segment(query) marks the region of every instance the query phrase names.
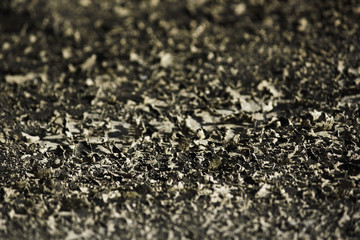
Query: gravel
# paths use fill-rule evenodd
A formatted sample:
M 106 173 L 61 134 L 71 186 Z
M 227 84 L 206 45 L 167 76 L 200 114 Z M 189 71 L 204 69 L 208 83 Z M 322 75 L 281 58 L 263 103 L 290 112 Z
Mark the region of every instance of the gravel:
M 185 1 L 61 0 L 6 0 L 0 4 L 0 239 L 287 239 L 360 239 L 360 109 L 360 5 L 358 1 L 260 0 L 230 1 L 190 0 Z

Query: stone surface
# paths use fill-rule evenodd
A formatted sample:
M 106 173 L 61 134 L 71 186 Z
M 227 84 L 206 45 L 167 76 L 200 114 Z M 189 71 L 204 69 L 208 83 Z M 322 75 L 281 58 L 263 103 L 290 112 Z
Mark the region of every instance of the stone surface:
M 190 0 L 184 1 L 60 0 L 6 0 L 0 4 L 0 239 L 7 239 L 211 239 L 360 239 L 360 233 L 360 127 L 359 107 L 360 93 L 360 4 L 356 1 L 276 1 L 230 1 Z

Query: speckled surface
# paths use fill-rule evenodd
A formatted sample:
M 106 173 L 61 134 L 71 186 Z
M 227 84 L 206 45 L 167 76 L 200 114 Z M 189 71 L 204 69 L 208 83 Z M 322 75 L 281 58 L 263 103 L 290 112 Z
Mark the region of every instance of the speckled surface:
M 360 233 L 360 126 L 359 104 L 360 96 L 360 2 L 355 1 L 264 1 L 260 0 L 230 1 L 190 0 L 186 1 L 60 0 L 6 0 L 0 4 L 0 239 L 287 239 L 360 239 Z

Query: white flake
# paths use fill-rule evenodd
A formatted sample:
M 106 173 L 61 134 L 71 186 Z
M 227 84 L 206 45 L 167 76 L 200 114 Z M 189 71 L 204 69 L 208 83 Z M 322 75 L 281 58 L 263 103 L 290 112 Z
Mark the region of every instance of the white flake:
M 323 112 L 317 111 L 315 108 L 312 112 L 311 110 L 310 113 L 312 116 L 314 121 L 318 120 L 322 113 Z
M 44 81 L 47 81 L 46 76 L 45 74 L 33 73 L 31 72 L 24 75 L 7 75 L 5 76 L 5 80 L 6 82 L 11 84 L 15 83 L 19 85 L 21 85 L 28 81 L 30 81 L 36 78 L 41 78 L 43 82 Z
M 154 119 L 150 121 L 150 124 L 154 126 L 155 126 L 155 128 L 161 132 L 170 133 L 174 132 L 172 131 L 175 126 L 172 122 L 167 119 L 163 121 L 159 122 Z
M 257 87 L 257 89 L 260 91 L 264 91 L 262 90 L 267 89 L 275 98 L 283 96 L 282 95 L 282 93 L 277 90 L 273 84 L 265 80 L 263 80 Z
M 201 129 L 201 125 L 195 120 L 190 116 L 188 116 L 185 121 L 187 127 L 191 129 L 194 132 L 196 132 L 200 127 Z
M 161 58 L 160 63 L 161 66 L 167 68 L 165 67 L 169 67 L 173 62 L 173 56 L 169 53 L 167 53 L 161 52 L 160 55 Z
M 80 133 L 80 131 L 77 127 L 76 129 L 76 122 L 72 121 L 68 118 L 66 122 L 66 128 L 72 133 Z
M 235 14 L 239 16 L 244 14 L 246 11 L 246 4 L 242 3 L 240 3 L 236 5 L 235 8 Z
M 270 190 L 270 185 L 269 185 L 265 183 L 266 184 L 263 184 L 261 188 L 258 191 L 255 196 L 256 197 L 262 198 L 267 196 L 270 193 L 269 188 Z
M 249 98 L 244 96 L 241 96 L 240 100 L 241 108 L 243 111 L 248 112 L 257 112 L 261 110 L 261 106 L 256 103 L 256 102 Z
M 235 135 L 232 129 L 227 129 L 226 131 L 224 140 L 227 142 L 231 140 Z
M 35 143 L 39 142 L 40 138 L 39 136 L 33 136 L 26 133 L 22 132 L 22 136 L 23 136 L 31 143 Z
M 344 61 L 339 61 L 338 63 L 337 70 L 341 73 L 343 73 L 345 69 Z
M 200 140 L 206 139 L 205 138 L 205 134 L 203 129 L 199 129 L 198 131 L 197 129 L 197 135 Z
M 85 230 L 79 234 L 78 234 L 73 231 L 69 231 L 65 239 L 65 240 L 69 240 L 84 239 L 88 239 L 95 234 L 94 233 L 92 230 L 88 229 Z
M 82 71 L 86 72 L 90 72 L 94 66 L 96 62 L 97 56 L 94 54 L 86 60 L 85 61 L 81 66 Z
M 251 96 L 246 95 L 242 95 L 237 91 L 228 86 L 226 89 L 227 92 L 232 96 L 233 100 L 232 102 L 237 102 L 239 101 L 241 106 L 241 110 L 247 112 L 257 112 L 261 110 L 261 106 L 251 99 Z
M 132 62 L 136 62 L 140 64 L 140 65 L 144 64 L 144 62 L 142 58 L 136 53 L 132 52 L 131 54 L 130 52 L 130 59 L 128 59 Z
M 125 17 L 129 15 L 130 13 L 129 9 L 118 6 L 115 6 L 114 9 L 115 14 L 116 14 L 120 17 Z
M 302 32 L 304 32 L 307 28 L 309 24 L 308 20 L 305 18 L 301 18 L 299 21 L 299 23 L 298 30 Z
M 62 54 L 64 59 L 70 59 L 72 56 L 71 48 L 70 47 L 66 47 L 62 49 Z

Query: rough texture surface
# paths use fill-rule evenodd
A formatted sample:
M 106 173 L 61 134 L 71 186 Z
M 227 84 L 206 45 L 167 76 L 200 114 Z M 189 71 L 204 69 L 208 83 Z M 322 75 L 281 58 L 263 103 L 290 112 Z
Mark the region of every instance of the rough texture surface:
M 0 239 L 111 239 L 316 239 L 360 239 L 360 109 L 360 5 L 358 1 L 262 0 L 231 1 L 189 0 L 144 1 L 106 0 L 5 0 L 0 5 Z

